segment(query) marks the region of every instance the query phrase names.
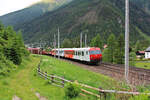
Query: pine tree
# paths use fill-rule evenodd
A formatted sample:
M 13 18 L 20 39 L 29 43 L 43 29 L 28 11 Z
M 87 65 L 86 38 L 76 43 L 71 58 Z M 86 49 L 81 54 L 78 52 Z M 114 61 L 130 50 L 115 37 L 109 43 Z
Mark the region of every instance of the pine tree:
M 109 62 L 113 63 L 114 61 L 115 55 L 116 43 L 116 39 L 114 34 L 111 34 L 108 39 L 107 41 L 108 49 L 108 62 Z
M 142 49 L 141 44 L 140 46 L 140 41 L 138 40 L 135 45 L 135 50 L 134 51 L 136 52 Z
M 130 52 L 129 57 L 129 65 L 131 66 L 135 66 L 136 55 L 135 52 Z
M 120 35 L 117 40 L 115 51 L 115 63 L 119 64 L 123 64 L 124 62 L 124 52 L 125 54 L 124 48 L 125 44 L 124 43 L 124 38 L 123 34 L 120 34 Z
M 97 34 L 96 37 L 94 37 L 91 41 L 90 46 L 94 47 L 98 47 L 102 49 L 103 47 L 102 40 L 99 34 Z
M 108 49 L 109 48 L 105 48 L 102 53 L 103 57 L 103 62 L 109 62 Z
M 72 48 L 73 46 L 72 41 L 69 39 L 64 39 L 63 43 L 62 44 L 62 48 Z

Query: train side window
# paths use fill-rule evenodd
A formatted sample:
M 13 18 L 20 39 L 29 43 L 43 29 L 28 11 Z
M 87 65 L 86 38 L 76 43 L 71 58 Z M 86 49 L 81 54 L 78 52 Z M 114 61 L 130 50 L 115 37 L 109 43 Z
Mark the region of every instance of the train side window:
M 78 53 L 79 57 L 81 54 L 81 52 L 79 50 Z
M 82 56 L 84 56 L 84 52 L 82 50 Z

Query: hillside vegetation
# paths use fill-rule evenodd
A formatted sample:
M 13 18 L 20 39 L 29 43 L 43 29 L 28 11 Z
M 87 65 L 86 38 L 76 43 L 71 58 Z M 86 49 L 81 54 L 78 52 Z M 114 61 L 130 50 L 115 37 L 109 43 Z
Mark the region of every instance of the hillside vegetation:
M 11 28 L 13 27 L 4 27 L 0 22 L 0 76 L 4 76 L 8 75 L 11 71 L 15 70 L 16 66 L 16 65 L 20 65 L 22 61 L 23 57 L 28 56 L 29 54 L 24 45 L 23 40 L 21 35 L 22 34 L 18 32 L 18 34 Z
M 0 20 L 4 23 L 2 24 L 9 25 L 13 25 L 15 27 L 17 25 L 24 24 L 22 23 L 29 22 L 34 19 L 38 17 L 43 15 L 45 13 L 49 11 L 51 11 L 58 8 L 59 7 L 65 4 L 66 4 L 72 0 L 59 0 L 55 1 L 55 0 L 52 2 L 52 0 L 42 0 L 42 1 L 32 5 L 28 7 L 21 10 L 17 11 L 1 16 L 0 15 Z
M 40 39 L 47 40 L 52 42 L 53 41 L 54 33 L 57 33 L 58 26 L 60 29 L 61 37 L 61 41 L 63 41 L 65 37 L 66 38 L 70 38 L 74 39 L 74 37 L 78 37 L 81 32 L 89 34 L 88 35 L 88 43 L 96 34 L 100 34 L 102 37 L 103 42 L 106 42 L 107 39 L 110 34 L 113 33 L 117 36 L 118 34 L 123 33 L 124 33 L 124 9 L 125 3 L 124 5 L 124 0 L 74 0 L 74 1 L 51 12 L 49 12 L 40 17 L 33 20 L 32 21 L 16 27 L 17 31 L 21 29 L 23 33 L 24 39 L 27 42 L 35 41 L 39 41 Z M 146 39 L 139 33 L 141 32 L 147 35 L 148 36 L 150 36 L 150 28 L 147 26 L 150 26 L 150 15 L 142 10 L 138 5 L 131 3 L 130 6 L 130 38 L 133 43 L 137 40 L 142 40 Z
M 150 14 L 150 4 L 149 0 L 132 0 L 133 3 L 138 5 L 140 7 L 146 12 Z

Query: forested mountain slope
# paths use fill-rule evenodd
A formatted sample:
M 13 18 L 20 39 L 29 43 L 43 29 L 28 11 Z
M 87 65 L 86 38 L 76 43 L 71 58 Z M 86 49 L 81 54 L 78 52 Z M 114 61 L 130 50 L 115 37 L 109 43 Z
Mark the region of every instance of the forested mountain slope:
M 150 14 L 150 1 L 148 0 L 131 0 L 132 2 L 132 3 L 136 4 L 140 7 L 146 12 Z
M 4 23 L 2 24 L 9 25 L 13 25 L 15 27 L 17 25 L 23 24 L 25 22 L 29 22 L 34 19 L 40 16 L 49 11 L 51 11 L 65 4 L 66 4 L 72 0 L 56 0 L 58 1 L 54 0 L 55 1 L 49 0 L 42 0 L 42 1 L 32 5 L 24 9 L 10 13 L 3 16 L 0 16 L 0 20 Z
M 88 40 L 89 40 L 94 36 L 99 33 L 101 34 L 102 38 L 105 42 L 110 33 L 114 33 L 116 36 L 121 33 L 124 33 L 124 8 L 124 0 L 75 0 L 65 6 L 60 7 L 60 8 L 53 11 L 45 14 L 44 15 L 33 20 L 31 22 L 25 23 L 16 27 L 17 30 L 22 30 L 26 42 L 34 41 L 38 41 L 41 39 L 46 39 L 50 41 L 53 41 L 53 36 L 57 31 L 58 27 L 60 28 L 61 36 L 61 41 L 65 38 L 73 38 L 79 36 L 80 32 L 87 33 L 88 35 Z M 138 5 L 133 3 L 130 3 L 130 39 L 134 42 L 137 40 L 144 40 L 146 36 L 150 36 L 150 27 L 149 29 L 150 23 L 150 15 L 143 10 L 142 8 L 138 7 Z

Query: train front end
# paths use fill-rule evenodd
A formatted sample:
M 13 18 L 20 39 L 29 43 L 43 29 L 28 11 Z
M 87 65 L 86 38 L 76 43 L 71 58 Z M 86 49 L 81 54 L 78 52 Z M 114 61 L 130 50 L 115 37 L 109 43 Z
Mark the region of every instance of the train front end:
M 102 61 L 102 53 L 100 49 L 101 48 L 90 48 L 89 52 L 90 56 L 90 63 L 95 64 L 100 64 Z

